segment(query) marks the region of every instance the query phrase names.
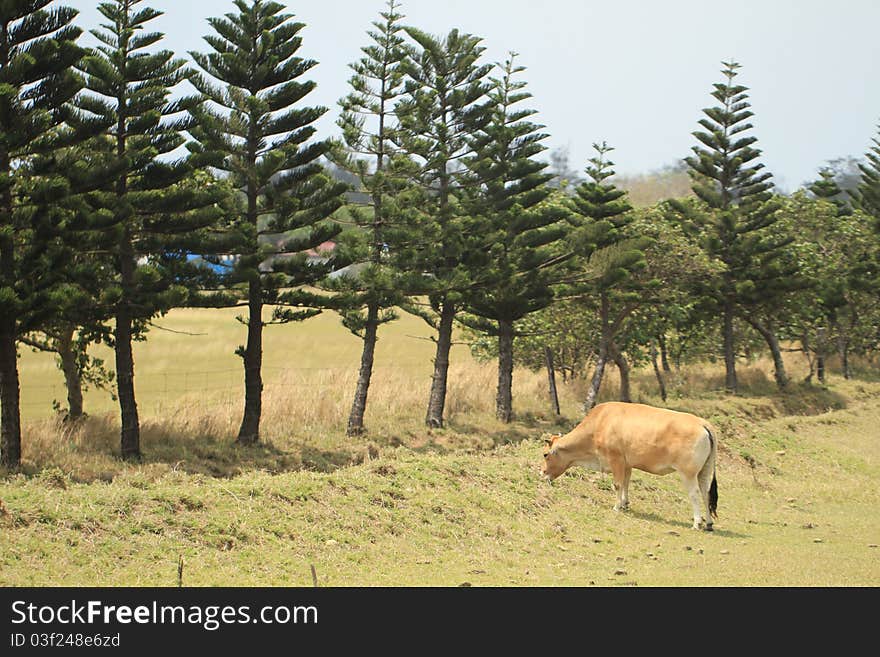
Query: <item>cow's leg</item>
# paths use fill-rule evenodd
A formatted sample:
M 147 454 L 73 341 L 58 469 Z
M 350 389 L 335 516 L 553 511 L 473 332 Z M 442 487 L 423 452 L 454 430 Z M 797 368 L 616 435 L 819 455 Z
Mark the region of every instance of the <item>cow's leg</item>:
M 622 462 L 612 462 L 611 467 L 614 483 L 614 487 L 617 493 L 618 498 L 617 503 L 614 507 L 614 511 L 625 511 L 628 506 L 628 489 L 629 477 L 631 470 Z
M 697 476 L 686 476 L 682 473 L 682 480 L 693 507 L 693 529 L 698 530 L 702 528 L 704 503 Z
M 623 480 L 621 488 L 621 494 L 619 502 L 622 510 L 628 510 L 629 508 L 628 491 L 630 483 L 632 468 L 628 467 L 625 467 Z

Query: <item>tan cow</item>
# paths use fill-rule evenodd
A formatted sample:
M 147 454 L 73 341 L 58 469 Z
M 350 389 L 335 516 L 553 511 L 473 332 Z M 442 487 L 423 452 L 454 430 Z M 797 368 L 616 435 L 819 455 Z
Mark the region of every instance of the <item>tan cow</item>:
M 581 423 L 566 435 L 551 436 L 546 442 L 542 472 L 551 482 L 573 465 L 612 473 L 619 500 L 614 509 L 621 511 L 628 509 L 628 488 L 633 467 L 659 476 L 678 471 L 693 506 L 693 529 L 713 530 L 713 517 L 717 517 L 717 485 L 715 477 L 715 466 L 717 450 L 717 431 L 708 421 L 691 414 L 638 404 L 610 402 L 598 405 L 590 411 Z

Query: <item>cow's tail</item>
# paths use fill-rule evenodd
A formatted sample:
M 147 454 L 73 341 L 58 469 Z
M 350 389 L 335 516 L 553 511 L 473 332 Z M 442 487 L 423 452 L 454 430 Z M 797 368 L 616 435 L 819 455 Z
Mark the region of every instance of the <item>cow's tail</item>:
M 713 471 L 713 478 L 709 493 L 709 511 L 713 518 L 718 518 L 717 507 L 718 500 L 717 479 Z
M 710 442 L 710 454 L 704 466 L 705 476 L 708 476 L 708 469 L 711 468 L 712 480 L 709 490 L 708 508 L 710 513 L 713 518 L 719 517 L 717 513 L 718 495 L 717 480 L 715 467 L 717 452 L 717 441 L 711 430 L 708 426 L 704 426 Z M 701 480 L 703 475 L 701 471 Z

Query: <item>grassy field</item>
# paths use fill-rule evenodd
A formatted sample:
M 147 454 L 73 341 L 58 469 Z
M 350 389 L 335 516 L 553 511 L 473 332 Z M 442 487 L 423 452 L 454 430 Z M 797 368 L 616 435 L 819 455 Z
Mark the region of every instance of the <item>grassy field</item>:
M 677 478 L 633 473 L 630 513 L 615 513 L 610 475 L 572 470 L 551 486 L 539 479 L 540 435 L 578 422 L 583 383 L 562 386 L 563 419 L 548 414 L 544 374 L 516 371 L 516 423 L 505 426 L 493 420 L 494 368 L 471 361 L 465 346 L 455 347 L 447 429 L 429 432 L 421 423 L 429 383 L 431 348 L 427 327 L 410 317 L 388 328 L 380 345 L 367 422 L 370 433 L 362 440 L 345 439 L 344 430 L 360 345 L 332 316 L 268 331 L 265 444 L 249 450 L 231 444 L 241 413 L 240 362 L 232 353 L 244 333 L 231 314 L 186 310 L 156 323 L 197 337 L 157 330 L 136 352 L 145 463 L 127 466 L 116 458 L 118 430 L 111 400 L 102 392 L 87 397 L 88 421 L 72 430 L 50 417 L 51 387 L 61 382 L 50 357 L 25 353 L 21 365 L 25 403 L 34 405 L 26 421 L 23 472 L 0 476 L 0 585 L 177 585 L 178 558 L 184 559 L 184 585 L 312 585 L 310 566 L 315 566 L 320 585 L 538 586 L 880 586 L 880 382 L 832 380 L 828 389 L 797 387 L 786 395 L 774 394 L 766 362 L 742 368 L 743 394 L 731 399 L 719 391 L 722 373 L 713 367 L 694 367 L 671 378 L 669 406 L 706 415 L 721 429 L 719 520 L 713 535 L 690 530 L 690 506 Z M 638 373 L 633 384 L 637 400 L 660 405 L 650 373 Z M 611 399 L 615 382 L 612 375 L 602 397 Z
M 134 344 L 138 401 L 142 416 L 163 416 L 170 404 L 177 405 L 181 397 L 192 396 L 201 407 L 219 408 L 242 399 L 243 375 L 241 358 L 235 355 L 235 349 L 246 341 L 246 327 L 236 320 L 239 309 L 197 310 L 174 311 L 157 320 L 146 341 Z M 284 388 L 326 388 L 338 382 L 332 377 L 350 375 L 359 366 L 362 342 L 341 326 L 338 317 L 332 313 L 325 313 L 305 323 L 268 327 L 264 334 L 264 381 L 270 394 Z M 382 328 L 376 354 L 376 378 L 379 383 L 402 373 L 409 378 L 430 377 L 433 344 L 427 341 L 432 329 L 421 320 L 405 314 L 399 321 Z M 22 415 L 25 420 L 43 420 L 52 414 L 52 400 L 64 401 L 67 395 L 53 355 L 23 348 L 20 368 L 22 383 Z M 85 406 L 89 414 L 116 413 L 118 407 L 106 391 L 93 390 L 86 393 Z M 96 347 L 93 353 L 112 368 L 114 355 L 108 347 Z M 467 356 L 467 347 L 455 346 L 453 356 Z M 271 311 L 267 309 L 265 319 L 270 319 Z

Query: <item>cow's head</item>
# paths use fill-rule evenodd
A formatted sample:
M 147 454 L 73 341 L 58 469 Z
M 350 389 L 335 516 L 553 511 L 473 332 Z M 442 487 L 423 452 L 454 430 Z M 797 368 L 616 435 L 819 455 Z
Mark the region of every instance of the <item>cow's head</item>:
M 543 456 L 544 458 L 541 470 L 543 475 L 550 481 L 561 475 L 567 468 L 569 464 L 560 453 L 560 447 L 557 443 L 562 436 L 557 434 L 544 437 L 544 449 Z

